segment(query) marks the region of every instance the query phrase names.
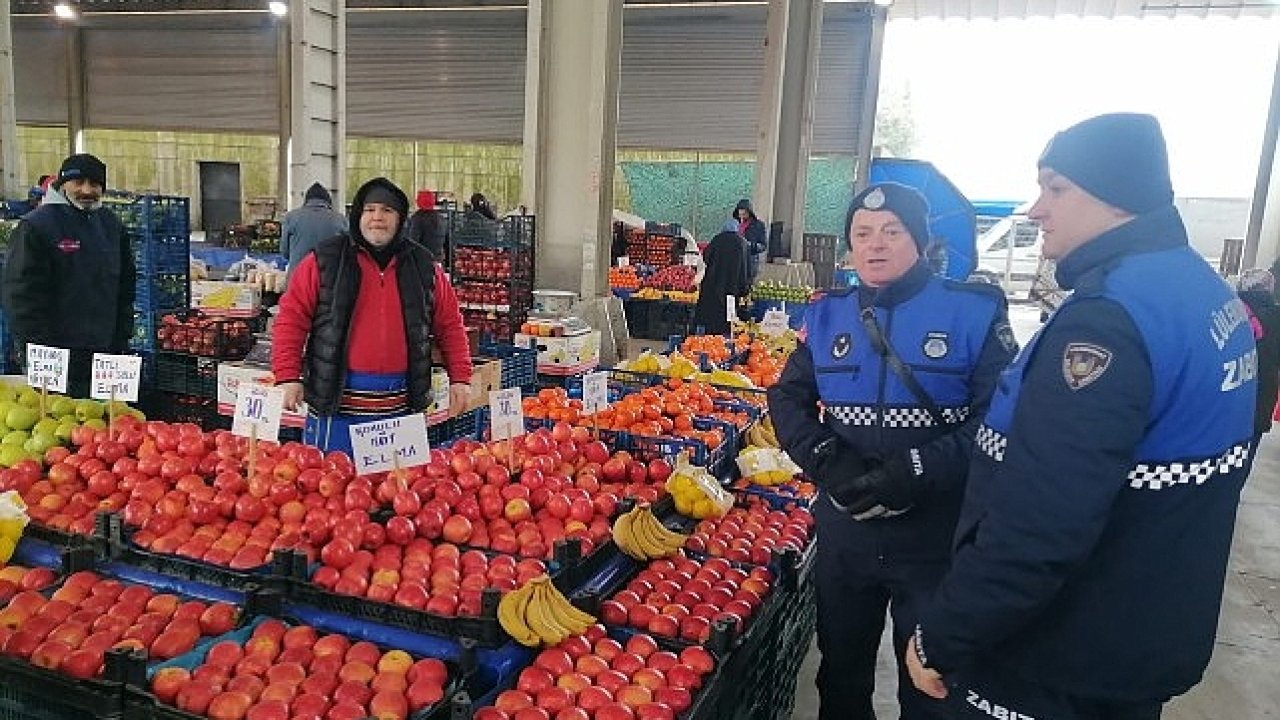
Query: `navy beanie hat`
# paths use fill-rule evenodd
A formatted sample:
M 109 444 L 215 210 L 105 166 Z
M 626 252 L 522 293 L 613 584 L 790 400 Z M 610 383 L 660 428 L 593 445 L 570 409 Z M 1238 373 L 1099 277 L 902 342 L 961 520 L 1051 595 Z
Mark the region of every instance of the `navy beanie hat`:
M 106 189 L 107 169 L 104 163 L 94 155 L 86 153 L 69 155 L 62 163 L 54 186 L 59 187 L 66 182 L 75 179 L 82 179 L 94 182 Z
M 843 230 L 843 237 L 846 247 L 851 247 L 850 227 L 855 212 L 861 209 L 870 210 L 887 210 L 895 214 L 911 236 L 922 255 L 929 242 L 930 236 L 928 222 L 929 208 L 926 200 L 916 189 L 897 183 L 885 182 L 871 185 L 855 196 L 848 210 Z
M 1038 161 L 1038 168 L 1047 167 L 1064 176 L 1104 203 L 1136 215 L 1173 205 L 1173 197 L 1166 146 L 1158 120 L 1149 114 L 1115 113 L 1093 117 L 1060 132 L 1052 138 Z

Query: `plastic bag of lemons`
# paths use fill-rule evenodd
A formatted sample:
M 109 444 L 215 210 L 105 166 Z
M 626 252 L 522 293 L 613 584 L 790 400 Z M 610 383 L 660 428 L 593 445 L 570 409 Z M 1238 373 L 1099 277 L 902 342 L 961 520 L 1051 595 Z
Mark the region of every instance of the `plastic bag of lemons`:
M 678 458 L 673 472 L 666 482 L 666 490 L 673 498 L 677 511 L 684 515 L 697 519 L 716 518 L 725 516 L 734 505 L 733 497 L 705 468 L 691 464 L 686 453 L 682 453 Z
M 741 451 L 736 459 L 740 474 L 754 484 L 764 486 L 773 486 L 787 482 L 803 471 L 789 457 L 785 452 L 777 448 L 771 448 L 748 446 Z
M 16 491 L 8 491 L 0 494 L 0 564 L 7 563 L 10 559 L 22 535 L 29 520 L 26 509 L 26 504 Z

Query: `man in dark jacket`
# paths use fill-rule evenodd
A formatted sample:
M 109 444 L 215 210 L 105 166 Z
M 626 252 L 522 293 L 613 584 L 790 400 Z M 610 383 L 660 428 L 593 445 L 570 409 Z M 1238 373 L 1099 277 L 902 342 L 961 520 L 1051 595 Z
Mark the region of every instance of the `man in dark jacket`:
M 1274 299 L 1275 287 L 1275 276 L 1269 271 L 1260 267 L 1243 272 L 1238 281 L 1239 294 L 1248 309 L 1254 336 L 1258 351 L 1257 371 L 1258 387 L 1258 398 L 1255 412 L 1254 433 L 1257 440 L 1271 429 L 1280 381 L 1280 307 Z
M 92 154 L 76 154 L 66 158 L 41 205 L 23 217 L 13 233 L 4 270 L 3 301 L 16 342 L 42 344 L 71 350 L 68 384 L 69 395 L 88 397 L 93 352 L 126 353 L 133 330 L 136 271 L 129 235 L 114 212 L 102 206 L 101 197 L 106 187 L 106 166 Z
M 952 534 L 958 516 L 973 439 L 1001 372 L 1016 352 L 1002 291 L 989 285 L 957 283 L 934 276 L 921 256 L 928 242 L 927 203 L 917 191 L 896 183 L 875 184 L 855 197 L 846 220 L 846 241 L 863 284 L 859 288 L 832 291 L 811 305 L 805 320 L 804 339 L 789 359 L 778 384 L 769 390 L 769 405 L 782 446 L 824 492 L 813 506 L 819 535 L 815 575 L 818 606 L 818 642 L 822 657 L 817 679 L 821 720 L 875 720 L 872 700 L 878 651 L 888 605 L 893 617 L 894 643 L 900 653 L 925 601 L 946 570 Z M 899 701 L 903 720 L 940 717 L 938 704 L 912 688 L 900 655 Z
M 768 250 L 767 230 L 763 222 L 756 217 L 750 200 L 744 198 L 739 201 L 735 207 L 733 215 L 738 224 L 737 232 L 746 240 L 748 254 L 748 283 L 753 284 Z
M 726 334 L 730 329 L 726 297 L 733 297 L 735 305 L 749 293 L 749 287 L 746 276 L 745 247 L 742 238 L 735 232 L 721 232 L 714 237 L 703 252 L 704 272 L 699 285 L 699 294 L 693 318 L 695 328 L 700 326 L 705 334 Z
M 406 231 L 407 237 L 430 251 L 437 261 L 448 267 L 446 240 L 447 231 L 445 218 L 436 208 L 436 194 L 430 190 L 420 190 L 416 196 L 416 211 L 410 216 Z
M 1158 122 L 1150 115 L 1114 114 L 1094 117 L 1055 135 L 1038 161 L 1041 193 L 1029 214 L 1044 232 L 1044 257 L 1055 260 L 1058 284 L 1074 290 L 1004 374 L 979 431 L 950 569 L 925 610 L 906 652 L 914 685 L 934 697 L 947 697 L 956 718 L 1034 718 L 1038 720 L 1155 720 L 1165 701 L 1198 683 L 1212 652 L 1239 496 L 1250 467 L 1257 354 L 1244 304 L 1191 247 L 1173 200 L 1166 148 Z
M 347 232 L 325 241 L 302 260 L 281 302 L 274 329 L 272 367 L 276 382 L 284 391 L 284 408 L 294 411 L 304 399 L 308 407 L 305 442 L 327 449 L 350 451 L 349 425 L 424 411 L 431 401 L 431 348 L 438 344 L 450 382 L 449 407 L 455 414 L 470 398 L 471 369 L 469 346 L 454 289 L 430 252 L 402 235 L 408 208 L 407 197 L 390 180 L 378 177 L 362 185 L 353 199 Z
M 306 191 L 303 205 L 287 213 L 284 217 L 280 242 L 280 252 L 288 260 L 287 282 L 300 262 L 322 241 L 342 233 L 347 225 L 346 219 L 333 209 L 331 195 L 325 187 L 317 182 Z

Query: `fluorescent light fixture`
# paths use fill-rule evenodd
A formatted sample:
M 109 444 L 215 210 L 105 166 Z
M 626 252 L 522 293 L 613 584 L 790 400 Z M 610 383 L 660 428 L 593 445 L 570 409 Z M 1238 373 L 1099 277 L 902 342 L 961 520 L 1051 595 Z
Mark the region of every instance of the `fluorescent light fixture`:
M 893 6 L 894 0 L 874 0 L 874 4 L 878 6 L 885 7 Z
M 268 3 L 268 9 L 274 16 L 281 17 L 288 15 L 289 9 L 288 4 L 280 0 L 273 0 Z
M 54 13 L 57 18 L 64 20 L 72 20 L 76 18 L 77 14 L 74 8 L 69 4 L 65 2 L 60 2 L 54 6 Z

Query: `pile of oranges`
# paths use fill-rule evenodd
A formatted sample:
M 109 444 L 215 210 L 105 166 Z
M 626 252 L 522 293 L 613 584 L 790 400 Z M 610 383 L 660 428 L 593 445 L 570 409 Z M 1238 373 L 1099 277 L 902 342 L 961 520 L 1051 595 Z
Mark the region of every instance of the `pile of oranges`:
M 641 281 L 636 269 L 633 265 L 610 267 L 608 273 L 608 281 L 611 288 L 630 290 L 640 289 Z
M 777 383 L 786 362 L 786 356 L 769 351 L 761 341 L 751 341 L 746 363 L 737 365 L 733 369 L 749 378 L 756 387 L 767 388 Z
M 650 437 L 674 436 L 701 441 L 710 449 L 718 448 L 725 440 L 722 429 L 697 430 L 694 425 L 695 416 L 714 417 L 744 429 L 751 420 L 745 412 L 727 410 L 716 406 L 714 400 L 733 397 L 727 393 L 705 384 L 670 378 L 662 385 L 652 387 L 627 395 L 592 417 L 583 412 L 581 399 L 570 399 L 562 388 L 542 389 L 535 395 L 522 400 L 525 417 L 567 422 L 576 425 L 622 431 Z
M 704 354 L 710 362 L 717 364 L 722 363 L 729 359 L 731 355 L 739 353 L 748 347 L 751 341 L 747 334 L 739 334 L 734 338 L 732 351 L 724 335 L 692 335 L 685 338 L 679 347 L 681 354 L 696 360 L 700 354 Z

